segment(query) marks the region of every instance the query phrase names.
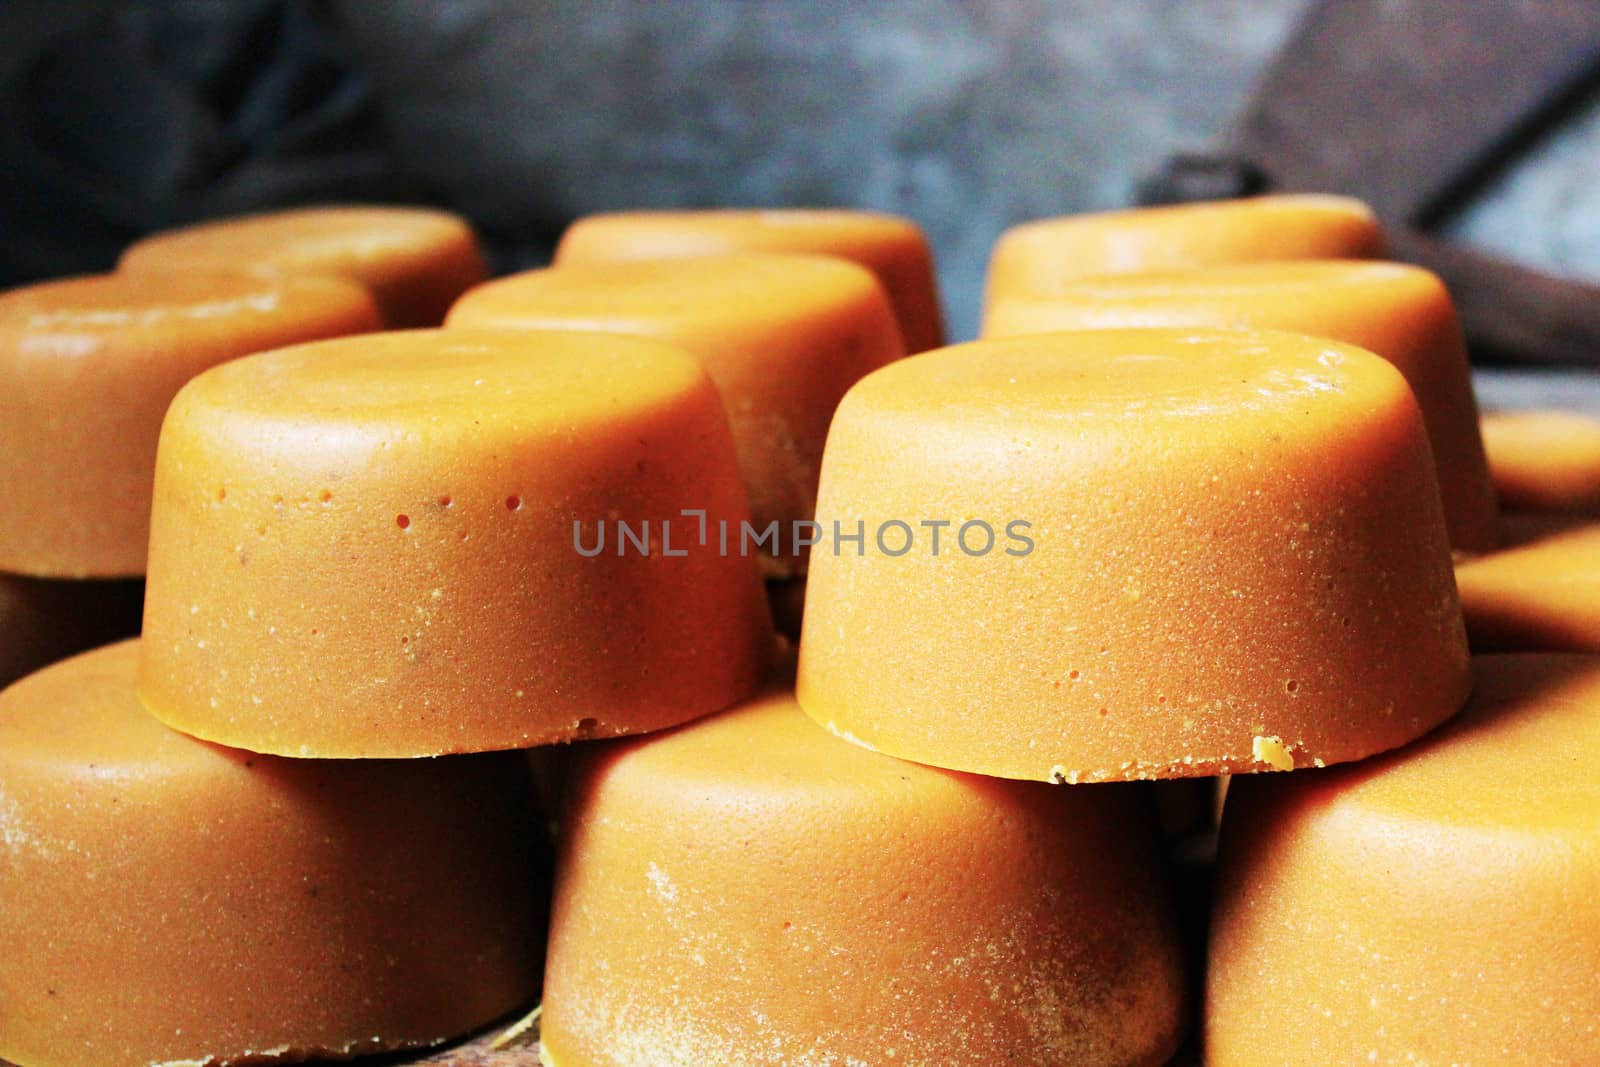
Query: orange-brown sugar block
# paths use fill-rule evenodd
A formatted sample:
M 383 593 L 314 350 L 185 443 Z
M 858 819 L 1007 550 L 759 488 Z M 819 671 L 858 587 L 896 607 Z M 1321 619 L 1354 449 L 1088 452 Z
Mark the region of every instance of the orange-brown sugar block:
M 663 735 L 595 750 L 578 770 L 563 829 L 544 994 L 542 1053 L 549 1067 L 685 1067 L 715 1064 L 786 1067 L 797 1064 L 1122 1065 L 1166 1063 L 1181 1036 L 1185 994 L 1177 933 L 1140 794 L 1116 787 L 1075 790 L 972 776 L 902 763 L 840 742 L 811 724 L 787 693 L 772 693 L 743 707 Z
M 766 554 L 769 569 L 781 575 L 805 568 L 795 523 L 812 519 L 822 450 L 832 415 L 841 397 L 858 378 L 904 355 L 889 305 L 871 273 L 854 264 L 817 256 L 741 255 L 687 260 L 602 264 L 533 271 L 486 283 L 464 296 L 449 313 L 450 327 L 602 330 L 655 338 L 677 344 L 698 358 L 718 387 L 729 416 L 757 529 L 778 523 L 777 534 Z
M 370 297 L 358 287 L 338 279 L 263 280 L 238 273 L 98 275 L 44 283 L 0 293 L 0 570 L 39 577 L 133 577 L 144 574 L 157 437 L 167 405 L 184 382 L 216 364 L 265 349 L 378 328 Z
M 755 560 L 719 550 L 715 530 L 748 520 L 731 439 L 714 386 L 692 359 L 670 346 L 632 338 L 572 333 L 439 330 L 382 334 L 280 350 L 214 369 L 180 393 L 162 430 L 139 692 L 155 715 L 186 733 L 256 751 L 315 757 L 415 756 L 517 747 L 662 728 L 734 704 L 757 687 L 773 642 Z M 702 509 L 710 535 L 703 544 L 684 508 Z
M 422 761 L 296 761 L 253 755 L 197 741 L 161 726 L 141 708 L 134 692 L 136 641 L 90 652 L 35 674 L 0 694 L 0 1057 L 23 1067 L 125 1067 L 130 1064 L 293 1062 L 433 1044 L 485 1025 L 537 998 L 544 888 L 534 865 L 536 829 L 524 761 L 512 753 Z
M 1474 652 L 1519 651 L 1575 651 L 1600 652 L 1600 522 L 1553 530 L 1530 542 L 1459 563 L 1456 575 L 1469 641 Z
M 1015 226 L 1003 234 L 992 252 L 987 282 L 987 303 L 1009 295 L 1049 295 L 1068 279 L 1098 274 L 1175 270 L 1246 261 L 1308 259 L 1366 259 L 1383 255 L 1384 239 L 1380 223 L 1368 207 L 1356 199 L 1318 194 L 1282 194 L 1243 199 L 1124 210 L 1044 219 Z
M 1284 769 L 1357 759 L 1411 740 L 1455 712 L 1468 691 L 1467 653 L 1437 484 L 1420 415 L 1403 377 L 1379 357 L 1335 342 L 1271 332 L 1148 330 L 1044 334 L 957 346 L 890 366 L 861 381 L 842 402 L 825 453 L 818 514 L 831 543 L 813 550 L 799 659 L 798 699 L 814 718 L 848 739 L 907 759 L 986 774 L 1074 782 Z
M 1497 507 L 1488 469 L 1463 335 L 1449 293 L 1436 275 L 1417 267 L 1388 263 L 1326 260 L 1224 265 L 1185 271 L 1098 277 L 1065 282 L 1052 295 L 998 294 L 988 310 L 986 337 L 1097 328 L 1142 327 L 1266 328 L 1327 337 L 1366 349 L 1394 363 L 1413 389 L 1426 423 L 1442 491 L 1452 546 L 1459 551 L 1480 552 L 1495 548 L 1498 540 Z
M 1600 659 L 1584 656 L 1519 655 L 1479 658 L 1474 698 L 1456 721 L 1406 749 L 1363 764 L 1306 774 L 1233 782 L 1227 802 L 1209 964 L 1206 1061 L 1243 1067 L 1291 1064 L 1587 1064 L 1600 1062 L 1600 927 L 1594 907 L 1600 879 Z
M 666 259 L 738 253 L 794 253 L 831 255 L 856 262 L 877 276 L 891 301 L 908 352 L 917 353 L 943 345 L 944 329 L 931 250 L 920 228 L 909 220 L 891 215 L 856 210 L 791 208 L 758 210 L 635 211 L 593 215 L 577 220 L 565 233 L 557 249 L 554 262 L 561 267 L 625 260 Z
M 1510 511 L 1541 513 L 1569 513 L 1600 516 L 1600 420 L 1577 413 L 1554 410 L 1488 412 L 1483 416 L 1481 428 L 1493 480 L 1503 505 Z
M 142 611 L 143 583 L 137 580 L 105 581 L 78 581 L 28 578 L 0 572 L 0 688 L 50 663 L 96 646 L 138 635 Z
M 126 271 L 228 267 L 276 277 L 327 274 L 345 277 L 368 287 L 390 329 L 437 326 L 456 297 L 488 276 L 487 267 L 474 230 L 463 218 L 447 212 L 421 208 L 374 206 L 321 206 L 212 221 L 152 235 L 134 243 L 125 251 L 118 269 Z

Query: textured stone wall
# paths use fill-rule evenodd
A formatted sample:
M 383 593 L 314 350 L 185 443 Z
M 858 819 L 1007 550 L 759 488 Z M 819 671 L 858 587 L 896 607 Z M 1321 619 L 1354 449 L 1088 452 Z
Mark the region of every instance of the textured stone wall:
M 534 262 L 577 213 L 630 206 L 840 203 L 903 212 L 927 226 L 940 259 L 954 335 L 972 334 L 986 252 L 1000 229 L 1021 219 L 1125 205 L 1135 181 L 1174 149 L 1201 147 L 1223 127 L 1309 0 L 291 0 L 327 13 L 371 79 L 398 165 L 393 182 L 411 190 L 410 170 L 436 198 L 475 217 L 513 262 Z M 1600 106 L 1590 106 L 1489 187 L 1450 229 L 1459 236 L 1563 274 L 1600 275 Z M 96 15 L 140 10 L 192 23 L 270 5 L 270 0 L 0 0 L 0 77 L 53 36 L 80 31 Z M 214 201 L 186 188 L 192 202 L 164 206 L 141 199 L 112 222 L 124 228 L 177 222 Z M 145 190 L 147 180 L 123 175 L 123 194 Z M 1383 115 L 1352 116 L 1352 122 L 1382 123 Z M 104 168 L 103 152 L 78 169 Z
M 1223 126 L 1303 9 L 1307 0 L 438 0 L 334 0 L 334 9 L 375 74 L 403 158 L 449 199 L 495 228 L 547 240 L 575 213 L 637 205 L 844 203 L 906 213 L 927 226 L 940 257 L 954 333 L 971 335 L 986 251 L 1001 228 L 1026 218 L 1125 205 L 1134 182 L 1173 149 L 1201 147 Z M 1600 272 L 1600 109 L 1591 109 L 1490 190 L 1454 227 L 1464 236 L 1522 259 L 1573 274 Z
M 635 0 L 414 0 L 382 4 L 342 0 L 336 8 L 376 77 L 406 161 L 449 198 L 493 227 L 546 236 L 576 213 L 627 206 L 843 203 L 902 212 L 926 225 L 939 254 L 954 333 L 971 334 L 986 252 L 1000 230 L 1019 219 L 1126 204 L 1134 181 L 1173 148 L 1200 146 L 1226 120 L 1305 0 L 964 0 L 766 0 L 646 2 Z

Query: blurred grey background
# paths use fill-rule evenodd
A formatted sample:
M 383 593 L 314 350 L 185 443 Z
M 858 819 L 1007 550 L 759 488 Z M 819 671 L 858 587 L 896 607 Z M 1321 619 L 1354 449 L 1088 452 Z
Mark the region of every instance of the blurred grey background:
M 1127 205 L 1136 182 L 1175 150 L 1202 148 L 1222 129 L 1305 6 L 1307 0 L 676 0 L 327 0 L 292 4 L 324 27 L 366 98 L 385 157 L 383 175 L 347 172 L 337 193 L 399 192 L 465 211 L 492 237 L 503 267 L 537 262 L 572 216 L 628 206 L 839 204 L 902 212 L 926 226 L 935 247 L 954 336 L 972 335 L 987 252 L 1002 228 L 1029 218 Z M 1600 278 L 1600 109 L 1590 105 L 1491 184 L 1446 232 L 1556 273 Z M 280 6 L 266 0 L 6 0 L 0 8 L 0 77 L 22 71 L 39 48 L 112 17 L 193 28 Z M 305 166 L 286 184 L 281 166 L 271 182 L 234 184 L 228 197 L 205 196 L 193 172 L 172 205 L 145 188 L 110 228 L 120 234 L 172 223 L 253 197 L 271 202 L 306 188 Z M 272 62 L 270 19 L 239 55 Z M 1382 123 L 1376 114 L 1349 116 L 1352 123 Z M 306 142 L 327 152 L 328 136 Z

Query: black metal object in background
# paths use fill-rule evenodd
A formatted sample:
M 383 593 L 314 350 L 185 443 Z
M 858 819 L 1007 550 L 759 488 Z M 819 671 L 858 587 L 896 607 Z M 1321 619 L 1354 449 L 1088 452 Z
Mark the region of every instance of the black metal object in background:
M 1476 358 L 1527 365 L 1600 366 L 1600 287 L 1562 279 L 1430 236 L 1427 231 L 1461 208 L 1490 175 L 1505 167 L 1541 133 L 1600 90 L 1600 4 L 1592 0 L 1474 0 L 1469 4 L 1436 0 L 1318 0 L 1268 70 L 1215 156 L 1178 156 L 1138 190 L 1142 202 L 1159 203 L 1241 196 L 1274 189 L 1340 192 L 1370 203 L 1387 224 L 1392 255 L 1434 269 L 1451 288 Z

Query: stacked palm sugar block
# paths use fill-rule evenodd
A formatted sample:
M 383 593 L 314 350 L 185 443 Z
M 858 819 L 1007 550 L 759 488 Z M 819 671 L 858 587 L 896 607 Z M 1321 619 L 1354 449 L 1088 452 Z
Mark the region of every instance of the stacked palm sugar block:
M 798 637 L 798 618 L 790 606 L 807 570 L 821 458 L 833 411 L 846 391 L 863 375 L 905 355 L 892 307 L 874 275 L 850 261 L 813 255 L 733 254 L 684 260 L 607 262 L 528 272 L 483 285 L 464 296 L 449 313 L 447 326 L 509 329 L 596 330 L 657 338 L 680 346 L 695 356 L 715 382 L 728 414 L 749 499 L 754 535 L 740 540 L 757 542 L 779 630 Z
M 291 760 L 210 744 L 168 729 L 148 713 L 135 694 L 141 643 L 131 640 L 80 655 L 31 675 L 0 694 L 0 784 L 5 878 L 0 881 L 0 1004 L 0 1056 L 21 1066 L 290 1061 L 428 1046 L 513 1011 L 537 993 L 539 876 L 528 840 L 533 821 L 524 762 L 508 754 L 437 760 Z
M 1012 296 L 1047 295 L 1063 281 L 1084 276 L 1129 274 L 1203 268 L 1232 263 L 1338 258 L 1362 259 L 1383 257 L 1386 245 L 1381 225 L 1368 205 L 1352 198 L 1317 194 L 1293 194 L 1057 217 L 1019 224 L 1003 233 L 992 250 L 984 298 L 989 305 Z
M 786 208 L 761 210 L 635 211 L 587 216 L 569 226 L 555 252 L 560 277 L 536 273 L 485 288 L 452 310 L 452 321 L 493 326 L 579 327 L 591 321 L 611 329 L 662 336 L 683 344 L 703 359 L 725 395 L 745 462 L 764 452 L 766 465 L 780 464 L 769 489 L 749 480 L 756 517 L 773 516 L 780 524 L 764 557 L 774 622 L 783 636 L 798 639 L 811 529 L 807 526 L 814 508 L 821 446 L 833 408 L 854 379 L 900 353 L 916 354 L 945 344 L 945 331 L 930 246 L 916 224 L 895 216 L 861 211 Z M 882 289 L 872 296 L 844 264 L 870 272 Z M 886 338 L 882 309 L 885 304 L 898 327 L 899 341 Z M 793 256 L 829 256 L 834 265 L 801 267 Z M 759 256 L 743 271 L 727 257 Z M 771 255 L 787 256 L 787 268 L 762 260 Z M 764 506 L 768 493 L 783 494 L 772 509 Z M 627 287 L 627 298 L 610 301 L 618 286 Z M 698 291 L 675 303 L 669 292 Z M 685 266 L 683 260 L 709 260 L 709 265 Z M 774 282 L 781 269 L 790 277 Z
M 789 208 L 760 210 L 638 211 L 593 215 L 577 220 L 564 234 L 554 256 L 557 267 L 654 260 L 673 260 L 743 253 L 810 254 L 840 258 L 869 270 L 878 279 L 898 321 L 906 350 L 913 355 L 945 344 L 945 331 L 930 247 L 921 230 L 909 220 L 889 215 L 858 211 Z
M 371 294 L 384 324 L 391 329 L 436 327 L 455 298 L 487 276 L 487 265 L 476 235 L 464 220 L 449 213 L 425 209 L 372 206 L 334 206 L 293 210 L 205 223 L 153 235 L 130 246 L 118 263 L 122 273 L 203 269 L 245 270 L 262 277 L 279 278 L 312 274 L 342 277 L 360 284 Z
M 1587 415 L 1560 410 L 1494 411 L 1483 415 L 1482 428 L 1492 477 L 1504 510 L 1501 518 L 1502 550 L 1464 563 L 1457 571 L 1463 607 L 1473 646 L 1482 651 L 1545 651 L 1600 652 L 1600 599 L 1594 594 L 1600 579 L 1600 422 Z
M 284 345 L 395 326 L 438 325 L 451 300 L 486 275 L 474 232 L 459 217 L 422 209 L 345 207 L 307 209 L 209 224 L 155 236 L 130 247 L 115 274 L 48 282 L 0 294 L 0 517 L 0 686 L 63 655 L 137 632 L 157 434 L 167 405 L 184 381 L 223 361 Z
M 542 1022 L 544 1062 L 562 1067 L 596 1064 L 999 1063 L 1136 1064 L 1165 1062 L 1183 1034 L 1184 975 L 1175 926 L 1143 796 L 1119 788 L 1072 790 L 919 766 L 838 741 L 807 718 L 785 685 L 739 708 L 666 734 L 595 751 L 576 770 L 563 830 Z
M 1467 660 L 1438 485 L 1419 408 L 1399 372 L 1371 353 L 1324 339 L 1260 331 L 1148 329 L 1076 332 L 984 341 L 905 361 L 865 379 L 843 402 L 831 433 L 818 508 L 826 526 L 866 531 L 866 552 L 852 546 L 814 557 L 798 676 L 800 703 L 837 734 L 919 762 L 1011 778 L 1074 783 L 1189 776 L 1345 762 L 1408 742 L 1454 712 L 1467 695 Z M 939 521 L 948 523 L 941 552 L 932 551 Z
M 715 389 L 699 365 L 674 347 L 602 334 L 435 330 L 386 333 L 297 346 L 224 365 L 196 379 L 176 398 L 164 427 L 157 477 L 140 693 L 153 713 L 186 732 L 256 751 L 318 758 L 414 757 L 518 748 L 667 727 L 733 703 L 758 687 L 772 647 L 754 559 L 707 553 L 616 552 L 587 557 L 575 551 L 575 530 L 600 515 L 639 531 L 663 510 L 691 501 L 713 526 L 748 519 L 731 433 Z
M 185 270 L 83 277 L 44 283 L 0 294 L 0 524 L 0 685 L 71 652 L 137 633 L 158 431 L 168 403 L 186 381 L 210 366 L 262 349 L 378 328 L 377 315 L 367 291 L 341 279 L 317 277 L 265 279 L 237 271 Z
M 1495 549 L 1499 540 L 1496 502 L 1487 467 L 1463 336 L 1450 298 L 1439 278 L 1420 268 L 1394 263 L 1340 260 L 1299 261 L 1218 265 L 1207 269 L 1063 280 L 1048 297 L 1001 293 L 990 303 L 984 333 L 987 338 L 1075 330 L 1135 327 L 1201 327 L 1275 329 L 1339 340 L 1382 356 L 1403 374 L 1420 407 L 1434 454 L 1452 547 L 1465 554 Z
M 1295 196 L 1061 219 L 1017 227 L 995 248 L 983 341 L 945 348 L 926 241 L 906 221 L 847 211 L 630 212 L 578 221 L 551 268 L 484 283 L 452 229 L 349 208 L 216 225 L 131 249 L 129 276 L 168 256 L 217 257 L 275 285 L 303 270 L 352 276 L 377 296 L 386 323 L 446 328 L 302 340 L 191 373 L 166 410 L 154 466 L 144 636 L 40 671 L 0 699 L 0 1054 L 23 1067 L 314 1059 L 441 1044 L 543 1002 L 537 1056 L 549 1067 L 1587 1062 L 1600 1058 L 1600 942 L 1586 904 L 1600 869 L 1592 748 L 1600 743 L 1600 664 L 1578 654 L 1470 658 L 1459 583 L 1570 518 L 1509 523 L 1494 500 L 1506 450 L 1486 449 L 1449 294 L 1425 271 L 1379 262 L 1383 235 L 1364 206 L 1341 198 Z M 1194 948 L 1195 886 L 1176 877 L 1154 811 L 1181 782 L 1206 783 L 1193 819 L 1214 833 L 1211 783 L 1229 774 L 1210 932 Z M 566 775 L 546 938 L 539 827 L 525 758 Z M 414 246 L 432 233 L 434 280 L 396 284 L 406 254 L 377 268 L 360 253 Z M 1580 528 L 1564 554 L 1540 557 L 1552 574 L 1582 568 Z M 483 1045 L 428 1062 L 497 1062 Z
M 1414 742 L 1340 767 L 1307 769 L 1291 747 L 1267 741 L 1256 754 L 1294 774 L 1236 778 L 1224 806 L 1199 1056 L 1214 1064 L 1495 1062 L 1586 1063 L 1600 1056 L 1593 1020 L 1600 1016 L 1600 954 L 1585 901 L 1600 870 L 1600 826 L 1593 801 L 1598 782 L 1587 758 L 1599 710 L 1592 657 L 1550 655 L 1584 628 L 1581 589 L 1592 570 L 1573 517 L 1496 516 L 1485 473 L 1512 503 L 1516 447 L 1494 430 L 1527 427 L 1526 419 L 1490 416 L 1478 441 L 1454 317 L 1437 283 L 1412 269 L 1350 263 L 1223 265 L 1214 252 L 1251 235 L 1222 236 L 1227 223 L 1311 206 L 1303 198 L 1271 197 L 1249 202 L 1063 220 L 1021 229 L 1057 235 L 1056 262 L 1099 262 L 1101 275 L 1087 279 L 1070 270 L 1008 288 L 999 269 L 1007 243 L 997 249 L 986 320 L 990 333 L 1021 342 L 1031 330 L 1270 326 L 1362 345 L 1395 365 L 1413 390 L 1427 430 L 1473 649 L 1493 651 L 1487 618 L 1509 618 L 1527 655 L 1474 657 L 1475 688 L 1465 711 Z M 1530 480 L 1570 502 L 1581 437 L 1568 432 L 1525 465 Z M 1342 249 L 1307 241 L 1303 218 L 1285 252 L 1297 259 L 1368 257 L 1376 246 L 1363 240 Z M 1376 637 L 1399 599 L 1385 594 L 1348 616 L 1361 631 Z M 1427 627 L 1409 627 L 1392 635 L 1419 678 L 1426 670 Z M 1369 465 L 1361 495 L 1401 501 L 1387 483 L 1393 464 Z M 1243 645 L 1265 659 L 1299 640 L 1280 634 Z M 1238 630 L 1216 632 L 1209 658 L 1216 664 L 1241 643 Z M 1517 545 L 1562 531 L 1531 567 Z M 1085 343 L 1092 334 L 1040 333 L 1038 343 Z M 1408 536 L 1406 521 L 1371 528 L 1385 539 Z M 1128 250 L 1158 246 L 1154 263 L 1142 264 Z M 1442 602 L 1418 604 L 1439 619 L 1455 610 Z M 1330 594 L 1349 578 L 1349 568 L 1330 576 Z M 1369 704 L 1386 720 L 1403 705 Z M 1289 529 L 1288 543 L 1302 551 L 1305 532 Z M 1126 224 L 1132 237 L 1113 236 L 1113 223 Z M 1259 565 L 1239 563 L 1241 578 Z
M 288 1061 L 432 1045 L 520 1008 L 537 997 L 545 887 L 526 761 L 509 753 L 443 760 L 292 760 L 201 740 L 164 727 L 139 697 L 139 674 L 152 642 L 125 641 L 47 667 L 0 693 L 0 1056 L 23 1066 Z M 169 401 L 208 395 L 207 374 L 231 374 L 263 352 L 352 334 L 359 350 L 378 342 L 379 314 L 367 285 L 309 267 L 264 271 L 238 257 L 220 266 L 200 258 L 27 288 L 0 297 L 5 509 L 0 518 L 0 555 L 7 570 L 42 576 L 81 603 L 84 580 L 145 574 L 149 528 L 183 527 L 188 486 L 219 507 L 227 495 L 183 435 L 204 436 L 180 415 L 157 445 Z M 410 213 L 397 211 L 361 231 L 335 226 L 320 234 L 329 264 L 354 259 L 373 272 L 449 298 L 466 285 L 448 257 L 398 253 Z M 224 403 L 207 409 L 206 431 L 235 431 L 239 465 L 293 446 L 291 427 L 271 428 L 269 411 Z M 156 621 L 206 601 L 230 570 L 186 588 L 168 557 L 159 559 L 144 609 Z M 234 695 L 253 685 L 252 673 L 207 663 L 175 704 L 220 710 L 202 680 Z M 288 628 L 256 648 L 255 668 L 277 676 L 294 665 L 282 650 L 315 645 L 315 635 Z M 303 698 L 336 684 L 319 663 L 274 697 L 304 712 Z M 307 388 L 284 373 L 256 383 L 263 405 Z M 300 607 L 313 592 L 337 603 L 340 585 L 299 582 L 287 600 Z M 333 442 L 354 428 L 327 418 L 308 432 Z M 48 645 L 21 617 L 5 639 Z M 419 405 L 402 403 L 389 429 L 403 436 Z M 226 548 L 241 571 L 258 546 L 234 540 Z M 66 641 L 81 647 L 100 621 L 86 615 Z M 349 692 L 337 714 L 360 720 L 370 709 Z M 336 476 L 337 451 L 309 457 L 321 473 Z M 244 615 L 278 610 L 252 588 Z M 308 553 L 326 559 L 334 546 L 318 538 Z M 310 400 L 291 405 L 315 424 Z M 288 467 L 263 473 L 268 480 L 292 477 Z M 381 748 L 382 730 L 367 730 L 370 747 Z M 234 516 L 250 489 L 237 483 Z M 279 573 L 311 577 L 300 562 Z M 200 632 L 179 640 L 206 645 Z
M 1481 427 L 1497 492 L 1509 520 L 1527 516 L 1562 515 L 1600 518 L 1600 422 L 1580 414 L 1555 410 L 1489 412 L 1483 418 Z
M 1600 662 L 1593 656 L 1546 654 L 1476 656 L 1474 696 L 1465 711 L 1439 731 L 1396 753 L 1324 772 L 1234 783 L 1226 806 L 1211 947 L 1205 1031 L 1207 1061 L 1218 1064 L 1353 1063 L 1592 1063 L 1600 1054 L 1600 936 L 1592 903 L 1600 884 L 1595 759 L 1600 742 Z

